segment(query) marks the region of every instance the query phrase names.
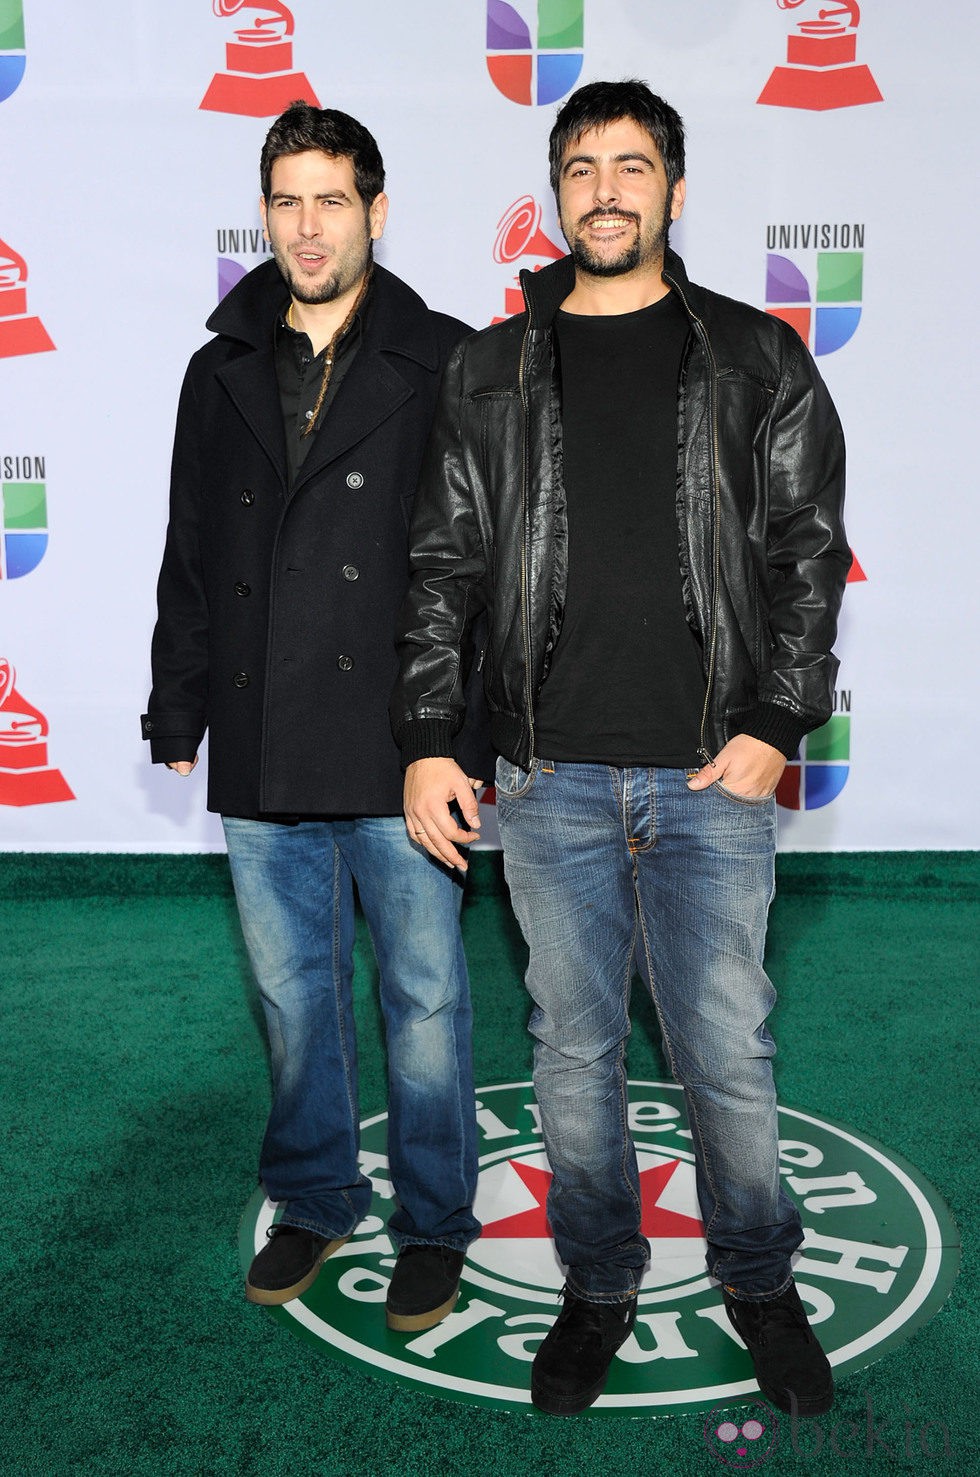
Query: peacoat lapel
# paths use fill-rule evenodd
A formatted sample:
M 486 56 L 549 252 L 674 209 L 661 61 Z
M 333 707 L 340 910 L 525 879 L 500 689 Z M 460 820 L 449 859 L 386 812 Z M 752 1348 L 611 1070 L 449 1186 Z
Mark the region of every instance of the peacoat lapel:
M 369 438 L 416 392 L 392 364 L 365 343 L 359 349 L 315 435 L 314 442 L 296 479 L 294 493 L 332 463 Z
M 287 471 L 285 435 L 272 346 L 243 355 L 222 367 L 217 376 L 251 432 L 256 438 L 277 474 L 283 497 L 287 492 Z

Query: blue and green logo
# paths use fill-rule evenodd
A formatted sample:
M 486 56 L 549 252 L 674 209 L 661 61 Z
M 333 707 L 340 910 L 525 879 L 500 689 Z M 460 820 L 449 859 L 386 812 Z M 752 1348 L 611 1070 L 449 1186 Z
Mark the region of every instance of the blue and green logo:
M 580 75 L 583 63 L 584 25 L 584 0 L 490 0 L 486 0 L 487 68 L 496 88 L 510 100 L 523 105 L 544 105 L 558 101 L 570 91 Z
M 788 323 L 796 330 L 816 357 L 837 351 L 853 337 L 860 321 L 863 284 L 863 251 L 817 251 L 814 282 L 788 257 L 774 252 L 767 255 L 766 290 L 766 311 Z
M 848 779 L 850 752 L 850 715 L 838 712 L 826 724 L 810 733 L 803 741 L 797 754 L 786 766 L 776 791 L 777 804 L 792 810 L 812 810 L 828 805 L 840 795 Z M 839 694 L 838 698 L 849 700 L 849 694 Z
M 23 0 L 0 0 L 0 102 L 6 100 L 19 86 L 24 74 L 26 64 L 23 7 Z
M 3 535 L 0 545 L 0 580 L 17 579 L 32 572 L 43 559 L 48 543 L 45 482 L 41 481 L 0 480 L 0 503 L 2 507 Z

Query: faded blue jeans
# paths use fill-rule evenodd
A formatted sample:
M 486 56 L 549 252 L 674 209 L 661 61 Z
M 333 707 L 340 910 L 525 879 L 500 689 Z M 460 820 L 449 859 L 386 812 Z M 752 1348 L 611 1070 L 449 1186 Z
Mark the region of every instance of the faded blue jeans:
M 285 1202 L 283 1220 L 333 1239 L 349 1234 L 369 1209 L 372 1186 L 359 1169 L 357 1058 L 352 992 L 356 886 L 378 963 L 388 1062 L 388 1161 L 398 1203 L 388 1227 L 396 1244 L 441 1243 L 463 1251 L 481 1229 L 472 1212 L 477 1169 L 469 986 L 459 927 L 462 887 L 454 877 L 409 840 L 401 817 L 359 818 L 282 823 L 222 818 L 243 933 L 264 1009 L 271 1053 L 273 1101 L 260 1155 L 260 1177 L 270 1199 Z
M 501 758 L 496 773 L 498 819 L 513 907 L 530 950 L 527 986 L 533 1000 L 534 1082 L 553 1179 L 547 1209 L 570 1291 L 595 1302 L 619 1302 L 637 1291 L 650 1247 L 643 1235 L 636 1156 L 628 1130 L 625 1057 L 631 977 L 637 967 L 651 989 L 671 1070 L 684 1089 L 695 1157 L 697 1191 L 708 1244 L 707 1271 L 741 1297 L 762 1301 L 781 1292 L 791 1277 L 790 1257 L 803 1240 L 799 1214 L 779 1183 L 776 1096 L 770 1063 L 775 1047 L 765 1022 L 776 996 L 762 965 L 768 908 L 774 889 L 775 802 L 738 799 L 717 784 L 699 793 L 688 790 L 683 770 L 533 761 L 530 773 Z

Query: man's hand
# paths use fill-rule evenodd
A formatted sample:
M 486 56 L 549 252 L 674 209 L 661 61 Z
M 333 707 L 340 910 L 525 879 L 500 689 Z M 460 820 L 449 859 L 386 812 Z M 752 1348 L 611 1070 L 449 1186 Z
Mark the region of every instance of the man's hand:
M 187 777 L 191 773 L 198 763 L 198 757 L 196 754 L 193 761 L 180 761 L 167 764 L 167 768 L 174 771 L 183 777 Z
M 774 793 L 787 762 L 785 757 L 779 750 L 764 742 L 748 735 L 737 735 L 724 746 L 717 755 L 688 780 L 690 790 L 704 790 L 717 781 L 721 781 L 726 789 L 745 799 L 754 800 L 767 798 Z
M 478 840 L 480 821 L 475 791 L 484 783 L 479 779 L 468 778 L 455 761 L 449 758 L 426 758 L 410 764 L 406 772 L 404 794 L 404 812 L 409 836 L 438 860 L 466 872 L 468 863 L 456 846 Z M 457 804 L 465 822 L 471 829 L 466 830 L 458 826 L 450 810 L 453 800 Z

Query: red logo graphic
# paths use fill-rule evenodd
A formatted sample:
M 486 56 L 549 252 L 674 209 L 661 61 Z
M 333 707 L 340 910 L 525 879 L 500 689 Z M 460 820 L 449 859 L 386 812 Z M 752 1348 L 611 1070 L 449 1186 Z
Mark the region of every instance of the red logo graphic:
M 787 42 L 787 64 L 775 68 L 757 101 L 761 104 L 810 110 L 826 110 L 856 106 L 882 101 L 882 96 L 868 67 L 856 61 L 857 28 L 860 22 L 860 9 L 856 0 L 845 0 L 839 4 L 816 8 L 812 18 L 800 20 Z M 793 10 L 813 0 L 776 0 L 781 10 Z
M 542 207 L 528 194 L 514 202 L 498 223 L 498 232 L 493 251 L 493 259 L 500 264 L 508 264 L 524 257 L 535 257 L 553 261 L 560 258 L 566 253 L 551 241 L 540 228 Z M 505 314 L 493 318 L 492 322 L 497 323 L 524 310 L 523 296 L 520 286 L 505 289 Z M 540 270 L 540 261 L 534 270 Z
M 45 716 L 16 691 L 14 668 L 6 658 L 0 658 L 0 805 L 24 806 L 76 799 L 59 770 L 48 766 L 47 743 L 48 725 Z
M 639 1171 L 642 1214 L 641 1232 L 648 1237 L 704 1237 L 701 1219 L 661 1205 L 661 1199 L 680 1164 L 680 1160 L 674 1159 Z M 552 1232 L 546 1215 L 546 1200 L 553 1176 L 550 1170 L 516 1159 L 507 1161 L 535 1202 L 532 1207 L 485 1224 L 482 1234 L 487 1238 L 536 1237 L 551 1238 Z
M 0 239 L 0 358 L 53 350 L 55 346 L 38 318 L 27 316 L 27 297 L 25 285 L 28 274 L 26 261 Z
M 288 38 L 294 34 L 293 14 L 281 0 L 211 0 L 214 13 L 221 18 L 229 17 L 243 7 L 266 12 L 256 19 L 254 27 L 237 30 L 233 41 L 226 43 L 226 71 L 216 73 L 200 105 L 200 109 L 253 117 L 271 117 L 280 114 L 294 101 L 303 100 L 319 108 L 318 100 L 305 74 L 293 71 L 292 43 Z

